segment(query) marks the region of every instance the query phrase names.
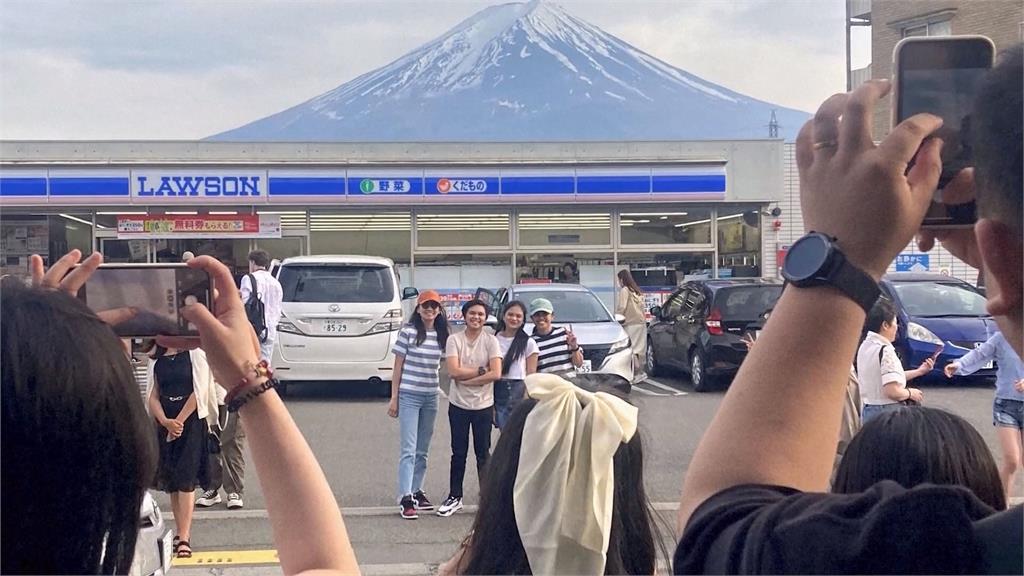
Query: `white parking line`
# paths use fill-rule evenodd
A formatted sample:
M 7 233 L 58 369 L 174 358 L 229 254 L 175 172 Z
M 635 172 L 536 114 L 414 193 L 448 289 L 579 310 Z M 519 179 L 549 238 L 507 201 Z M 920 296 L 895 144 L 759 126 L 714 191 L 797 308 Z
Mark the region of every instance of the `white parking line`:
M 644 382 L 672 393 L 675 395 L 687 395 L 688 393 L 666 385 L 659 382 L 651 378 L 647 378 Z
M 648 395 L 661 396 L 663 395 L 643 388 L 638 385 L 634 385 L 630 390 L 638 392 Z

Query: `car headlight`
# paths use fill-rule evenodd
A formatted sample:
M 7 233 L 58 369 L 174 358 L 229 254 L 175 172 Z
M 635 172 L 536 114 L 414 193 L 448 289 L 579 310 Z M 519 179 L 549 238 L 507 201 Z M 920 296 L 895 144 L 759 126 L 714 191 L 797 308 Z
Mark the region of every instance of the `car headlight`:
M 945 343 L 932 332 L 919 324 L 912 322 L 908 322 L 908 336 L 910 339 L 922 342 L 937 344 L 943 344 Z
M 618 353 L 631 348 L 631 342 L 628 336 L 612 344 L 609 350 L 608 354 L 610 355 Z

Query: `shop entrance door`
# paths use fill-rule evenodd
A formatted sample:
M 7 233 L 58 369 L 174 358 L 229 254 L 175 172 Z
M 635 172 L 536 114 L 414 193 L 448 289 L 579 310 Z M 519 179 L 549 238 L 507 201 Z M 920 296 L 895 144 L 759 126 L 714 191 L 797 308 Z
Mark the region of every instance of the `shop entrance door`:
M 138 240 L 130 240 L 111 238 L 99 238 L 99 248 L 104 258 L 104 262 L 111 263 L 145 263 L 150 262 L 150 241 L 142 239 Z

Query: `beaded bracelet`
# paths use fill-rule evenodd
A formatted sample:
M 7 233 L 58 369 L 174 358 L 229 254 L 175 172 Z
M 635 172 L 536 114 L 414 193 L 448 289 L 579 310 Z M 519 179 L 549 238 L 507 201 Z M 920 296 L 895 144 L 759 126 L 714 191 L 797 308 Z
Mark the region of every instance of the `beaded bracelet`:
M 279 382 L 275 379 L 269 379 L 258 385 L 250 387 L 242 394 L 226 403 L 226 407 L 229 412 L 236 412 L 249 401 L 255 398 L 270 389 L 274 388 Z

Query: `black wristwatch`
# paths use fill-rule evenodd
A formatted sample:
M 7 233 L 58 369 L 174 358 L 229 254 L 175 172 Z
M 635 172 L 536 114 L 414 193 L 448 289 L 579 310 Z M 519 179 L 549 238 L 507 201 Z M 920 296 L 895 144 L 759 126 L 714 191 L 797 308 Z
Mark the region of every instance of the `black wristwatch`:
M 835 238 L 812 231 L 795 242 L 786 254 L 782 274 L 788 283 L 798 287 L 831 286 L 850 297 L 868 313 L 882 292 L 874 278 L 848 261 L 835 242 Z
M 478 368 L 478 375 L 481 376 L 482 376 L 488 372 L 487 368 L 481 366 L 481 367 Z

